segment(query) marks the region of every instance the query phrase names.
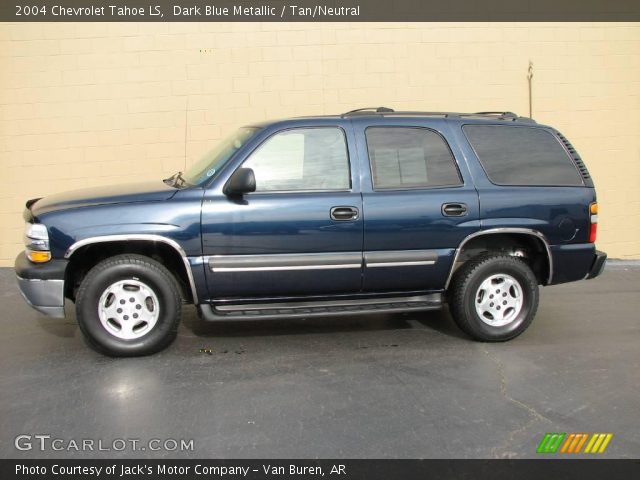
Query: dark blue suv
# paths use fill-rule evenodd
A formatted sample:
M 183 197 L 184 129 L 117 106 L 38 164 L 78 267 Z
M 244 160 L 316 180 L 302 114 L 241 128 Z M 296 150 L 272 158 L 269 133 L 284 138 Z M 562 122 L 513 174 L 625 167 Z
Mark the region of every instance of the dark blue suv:
M 579 155 L 566 138 L 552 128 L 508 112 L 459 113 L 398 112 L 384 107 L 352 111 L 342 115 L 300 118 L 254 124 L 239 129 L 189 169 L 157 182 L 81 190 L 28 201 L 24 214 L 26 251 L 17 257 L 15 268 L 21 292 L 32 307 L 52 317 L 64 317 L 64 298 L 75 301 L 77 321 L 90 346 L 106 354 L 120 356 L 149 354 L 165 348 L 175 337 L 183 302 L 195 304 L 205 321 L 222 321 L 431 310 L 448 304 L 455 322 L 470 336 L 480 341 L 503 341 L 516 337 L 530 325 L 538 306 L 538 286 L 592 278 L 601 273 L 607 256 L 595 249 L 597 206 L 594 185 Z

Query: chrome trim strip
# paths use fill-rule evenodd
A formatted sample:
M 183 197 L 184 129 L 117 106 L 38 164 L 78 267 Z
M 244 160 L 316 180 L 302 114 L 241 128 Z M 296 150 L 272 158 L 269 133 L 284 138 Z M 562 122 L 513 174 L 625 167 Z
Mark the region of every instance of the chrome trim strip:
M 182 258 L 187 274 L 193 298 L 194 304 L 198 303 L 197 293 L 192 271 L 188 258 L 184 250 L 176 241 L 169 238 L 154 234 L 121 234 L 117 235 L 112 235 L 91 237 L 77 241 L 69 247 L 65 253 L 64 258 L 70 258 L 73 253 L 79 248 L 88 245 L 96 243 L 101 243 L 117 241 L 151 241 L 164 243 L 170 246 L 179 253 Z
M 361 268 L 362 264 L 331 264 L 329 265 L 308 265 L 286 266 L 275 266 L 253 267 L 211 267 L 211 271 L 219 273 L 228 272 L 240 272 L 263 271 L 283 271 L 306 270 L 336 269 L 355 268 Z
M 362 252 L 357 252 L 298 253 L 294 254 L 282 254 L 216 255 L 204 258 L 213 272 L 226 272 L 282 270 L 324 269 L 343 268 L 362 268 Z
M 433 265 L 437 262 L 434 260 L 426 260 L 424 261 L 417 261 L 395 262 L 385 262 L 367 263 L 367 267 L 371 268 L 384 267 L 392 267 L 415 266 Z
M 381 267 L 395 267 L 432 265 L 436 263 L 438 258 L 438 252 L 433 250 L 392 250 L 387 251 L 368 251 L 364 252 L 365 265 L 372 268 Z
M 447 290 L 454 272 L 455 266 L 461 251 L 466 243 L 472 239 L 479 236 L 486 235 L 504 233 L 518 233 L 532 235 L 536 237 L 542 241 L 545 247 L 547 254 L 549 266 L 549 274 L 545 286 L 551 283 L 553 276 L 553 260 L 550 246 L 545 236 L 541 232 L 532 229 L 515 227 L 498 227 L 485 230 L 480 230 L 469 235 L 463 239 L 456 250 L 446 283 L 444 288 Z
M 210 270 L 217 273 L 234 272 L 316 270 L 355 268 L 362 268 L 363 257 L 366 266 L 374 268 L 379 267 L 395 267 L 429 265 L 436 263 L 438 257 L 437 252 L 430 250 L 414 250 L 410 251 L 386 251 L 364 252 L 364 256 L 361 252 L 340 252 L 297 254 L 232 255 L 217 255 L 205 257 L 205 261 L 209 264 Z

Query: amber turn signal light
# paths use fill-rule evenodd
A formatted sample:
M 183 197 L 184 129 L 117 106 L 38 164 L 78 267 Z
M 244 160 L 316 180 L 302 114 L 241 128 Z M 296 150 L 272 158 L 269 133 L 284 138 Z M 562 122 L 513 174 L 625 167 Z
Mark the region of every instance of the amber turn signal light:
M 51 253 L 48 251 L 29 251 L 28 253 L 27 251 L 27 256 L 30 261 L 34 263 L 43 263 L 48 262 L 51 258 Z

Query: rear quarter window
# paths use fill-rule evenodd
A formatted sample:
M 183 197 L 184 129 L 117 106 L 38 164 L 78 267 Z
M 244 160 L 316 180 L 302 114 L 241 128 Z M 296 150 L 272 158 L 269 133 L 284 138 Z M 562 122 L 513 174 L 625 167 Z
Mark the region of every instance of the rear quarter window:
M 573 161 L 553 134 L 541 128 L 505 126 L 495 125 L 464 125 L 463 130 L 491 182 L 500 185 L 555 186 L 583 186 L 582 179 Z

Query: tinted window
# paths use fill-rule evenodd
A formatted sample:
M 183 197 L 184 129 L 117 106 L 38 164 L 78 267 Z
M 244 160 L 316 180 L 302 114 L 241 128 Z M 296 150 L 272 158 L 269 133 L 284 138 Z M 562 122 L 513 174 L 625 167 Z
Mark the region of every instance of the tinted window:
M 435 132 L 424 128 L 386 127 L 369 127 L 366 131 L 367 147 L 372 171 L 374 188 L 381 189 L 421 188 L 453 185 L 457 185 L 461 183 L 454 159 L 447 144 L 441 136 Z
M 302 128 L 283 131 L 267 139 L 245 162 L 243 166 L 253 169 L 256 177 L 256 192 L 270 191 L 338 190 L 350 190 L 350 174 L 347 148 L 343 131 L 338 128 Z
M 508 185 L 582 185 L 582 181 L 574 164 L 556 138 L 548 131 L 538 128 L 500 126 L 466 125 L 464 131 L 491 181 L 497 184 Z

